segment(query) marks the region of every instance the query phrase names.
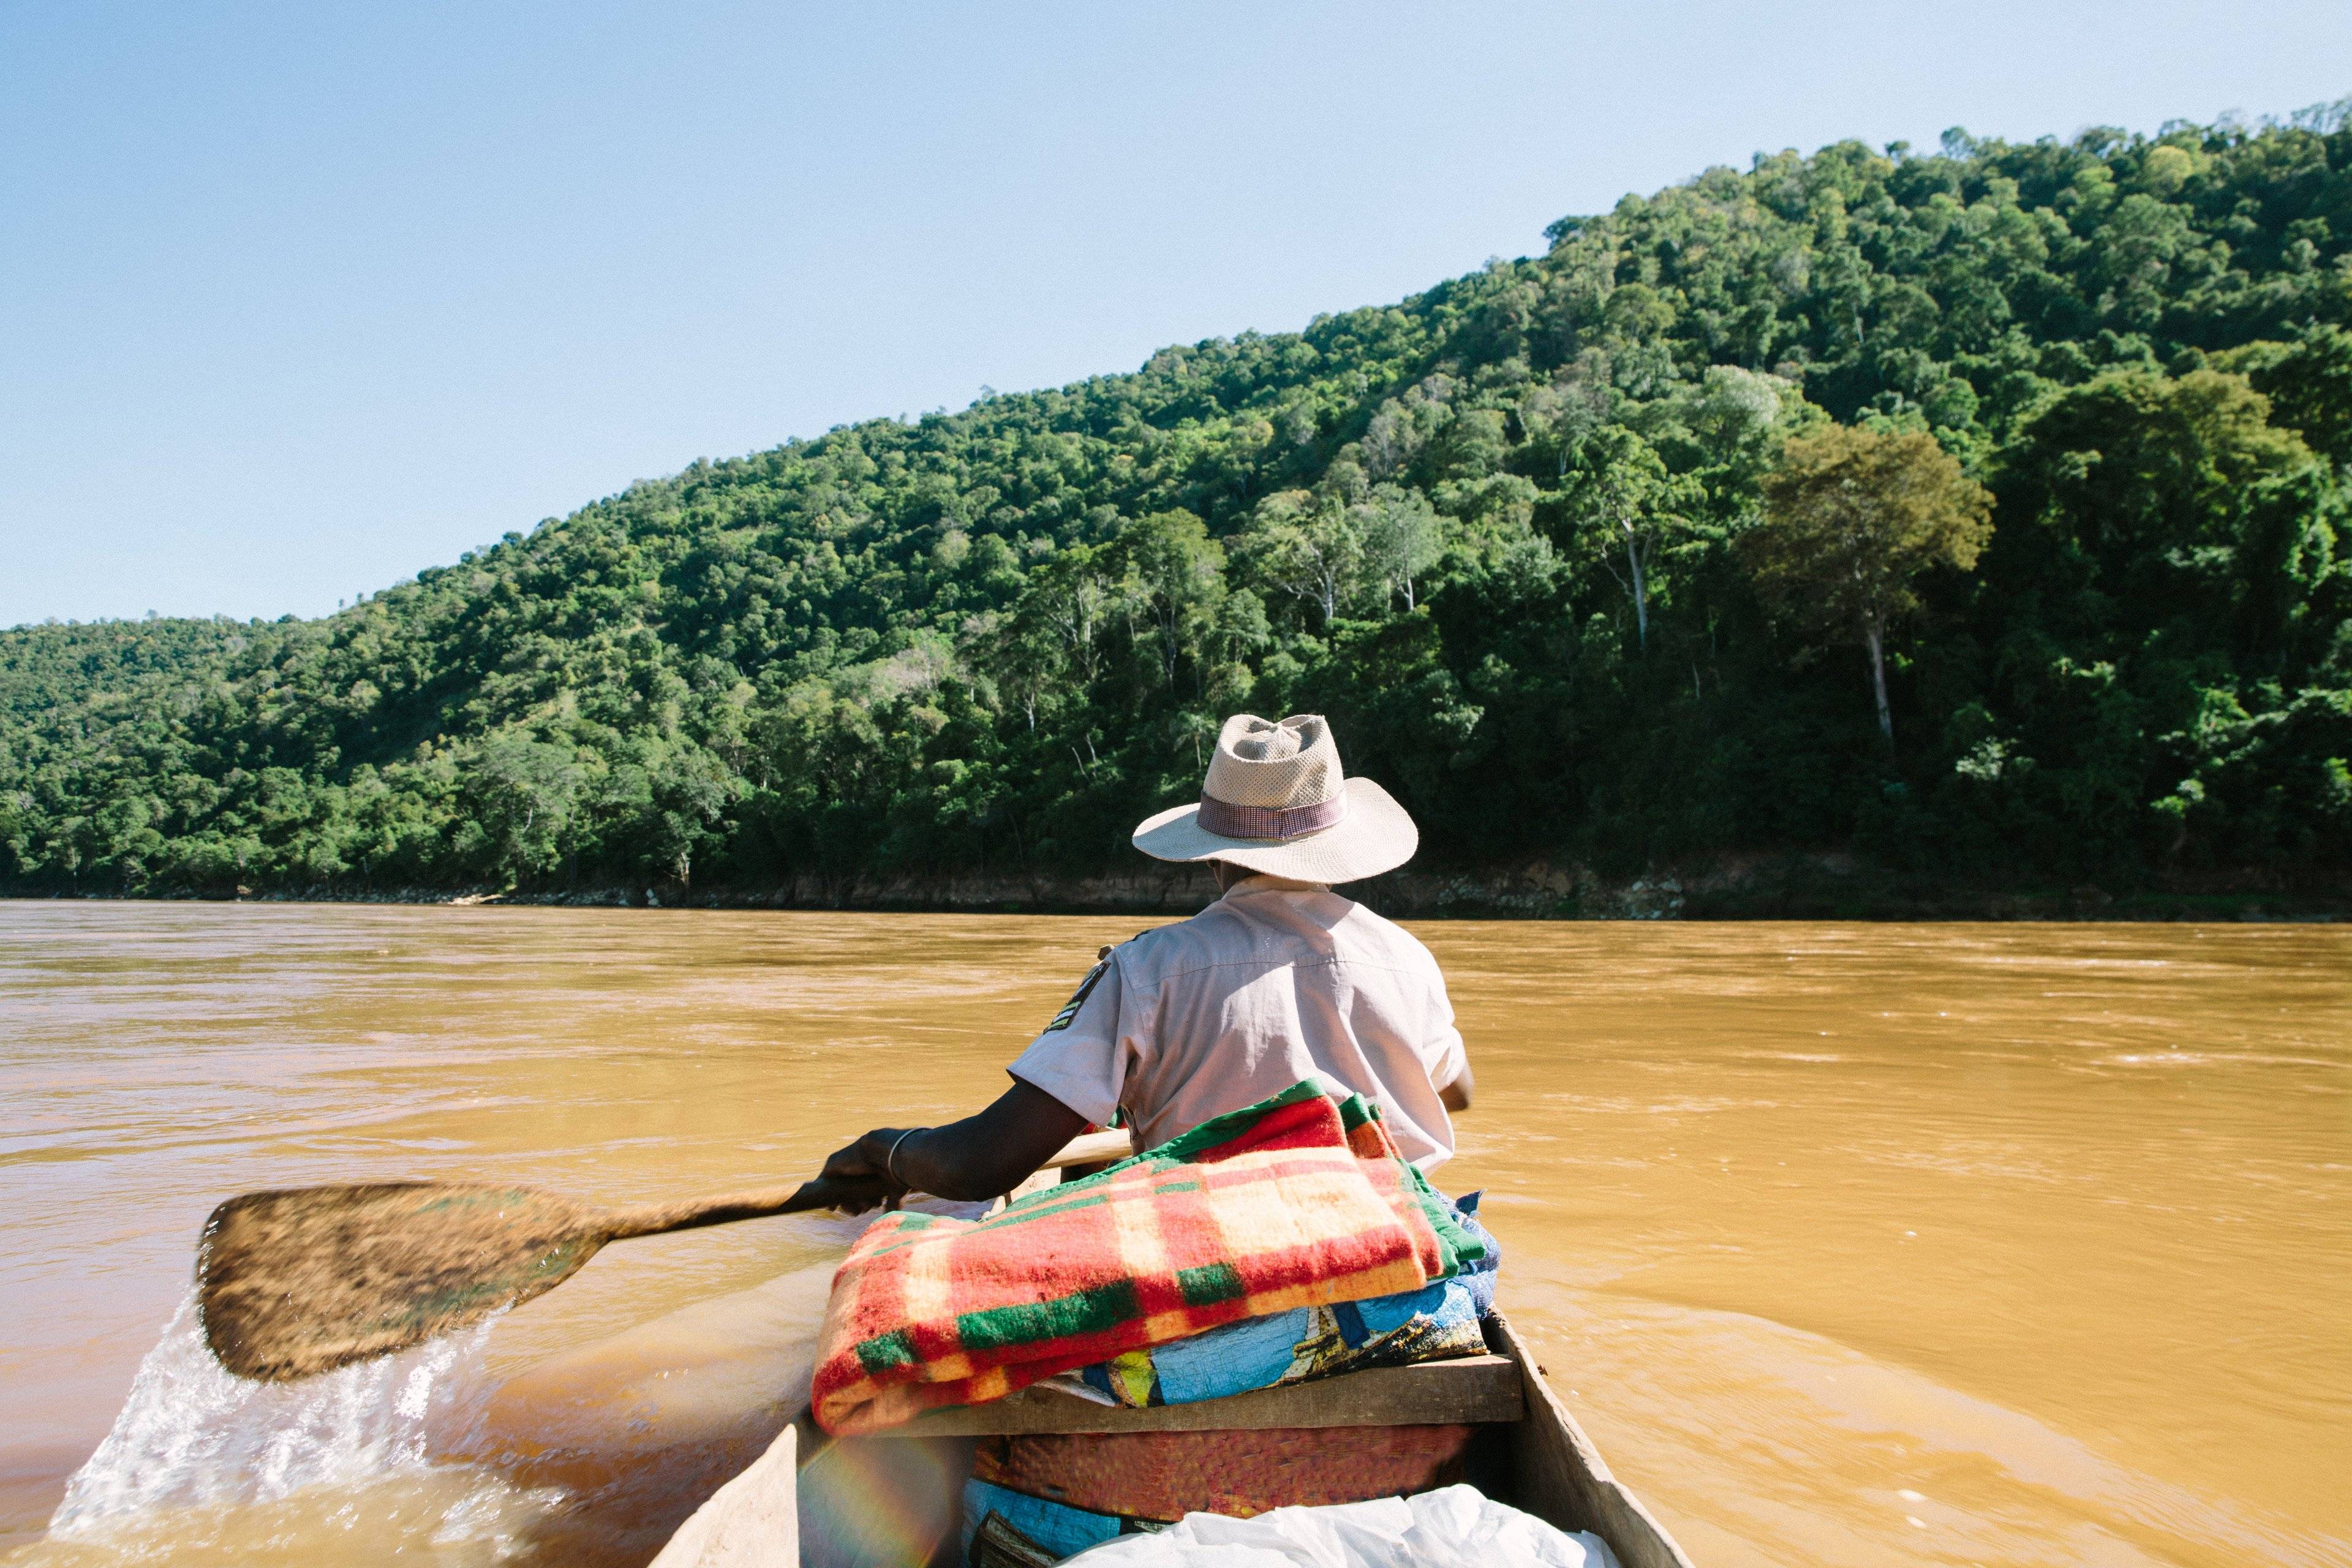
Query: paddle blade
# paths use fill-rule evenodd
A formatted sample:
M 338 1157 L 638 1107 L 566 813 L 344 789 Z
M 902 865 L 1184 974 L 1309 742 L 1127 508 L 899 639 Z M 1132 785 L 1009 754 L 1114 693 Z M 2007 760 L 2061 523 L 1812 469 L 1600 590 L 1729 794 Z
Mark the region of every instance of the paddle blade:
M 601 1215 L 529 1188 L 467 1184 L 401 1183 L 257 1192 L 228 1200 L 215 1209 L 205 1226 L 198 1262 L 199 1307 L 207 1343 L 224 1366 L 239 1376 L 268 1382 L 289 1381 L 412 1346 L 478 1321 L 498 1310 L 532 1299 L 570 1277 L 599 1249 L 607 1236 Z

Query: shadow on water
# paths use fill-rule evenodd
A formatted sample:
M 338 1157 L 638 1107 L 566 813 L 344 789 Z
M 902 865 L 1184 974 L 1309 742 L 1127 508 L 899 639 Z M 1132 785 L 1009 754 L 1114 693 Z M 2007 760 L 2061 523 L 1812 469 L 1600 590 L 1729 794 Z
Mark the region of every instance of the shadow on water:
M 455 1436 L 443 1452 L 499 1476 L 517 1489 L 554 1494 L 522 1533 L 528 1555 L 549 1562 L 617 1568 L 647 1561 L 700 1500 L 758 1458 L 793 1417 L 805 1411 L 818 1331 L 834 1264 L 828 1262 L 794 1270 L 758 1287 L 697 1303 L 542 1363 L 500 1385 L 476 1425 Z

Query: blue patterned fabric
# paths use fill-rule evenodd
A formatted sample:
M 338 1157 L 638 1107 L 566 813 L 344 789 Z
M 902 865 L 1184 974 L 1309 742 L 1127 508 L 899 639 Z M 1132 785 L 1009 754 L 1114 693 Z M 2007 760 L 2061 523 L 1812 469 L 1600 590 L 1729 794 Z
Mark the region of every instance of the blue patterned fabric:
M 1457 1200 L 1448 1200 L 1457 1219 L 1486 1248 L 1484 1258 L 1466 1266 L 1455 1278 L 1467 1286 L 1481 1319 L 1493 1312 L 1497 1275 L 1501 1258 L 1499 1243 L 1476 1216 L 1483 1192 L 1474 1192 Z
M 973 1562 L 973 1542 L 990 1513 L 995 1513 L 1027 1540 L 1059 1559 L 1115 1539 L 1122 1532 L 1122 1521 L 1114 1516 L 1090 1512 L 1017 1493 L 984 1481 L 966 1479 L 962 1495 L 962 1530 L 963 1561 Z

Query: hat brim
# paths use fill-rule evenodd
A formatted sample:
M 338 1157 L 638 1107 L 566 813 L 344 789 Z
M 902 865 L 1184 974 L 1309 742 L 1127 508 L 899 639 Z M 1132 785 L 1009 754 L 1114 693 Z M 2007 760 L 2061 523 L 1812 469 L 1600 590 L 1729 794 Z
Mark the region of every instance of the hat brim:
M 1210 832 L 1198 825 L 1198 802 L 1176 807 L 1147 818 L 1133 833 L 1134 847 L 1157 859 L 1180 863 L 1221 860 L 1255 871 L 1301 880 L 1332 884 L 1361 880 L 1395 868 L 1410 859 L 1418 847 L 1418 831 L 1409 814 L 1379 784 L 1351 777 L 1345 784 L 1349 809 L 1342 821 L 1318 832 L 1286 840 L 1233 838 Z

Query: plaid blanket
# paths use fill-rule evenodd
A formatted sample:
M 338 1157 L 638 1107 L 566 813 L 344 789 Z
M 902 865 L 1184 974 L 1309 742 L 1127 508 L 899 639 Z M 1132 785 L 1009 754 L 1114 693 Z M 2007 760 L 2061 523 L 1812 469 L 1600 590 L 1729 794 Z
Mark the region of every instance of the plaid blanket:
M 828 1433 L 849 1435 L 893 1426 L 934 1405 L 984 1403 L 1045 1378 L 1247 1317 L 1413 1290 L 1484 1258 L 1484 1245 L 1462 1226 L 1419 1172 L 1399 1156 L 1371 1104 L 1358 1097 L 1337 1098 L 1310 1079 L 1091 1176 L 1035 1194 L 977 1222 L 904 1212 L 886 1215 L 863 1233 L 835 1278 L 812 1390 L 814 1419 Z

